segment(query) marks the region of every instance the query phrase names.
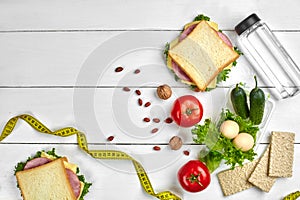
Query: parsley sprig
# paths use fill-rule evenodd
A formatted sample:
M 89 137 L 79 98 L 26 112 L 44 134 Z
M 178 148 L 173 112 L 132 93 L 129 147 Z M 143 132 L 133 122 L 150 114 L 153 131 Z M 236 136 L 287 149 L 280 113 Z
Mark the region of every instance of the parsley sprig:
M 235 45 L 234 50 L 238 55 L 243 55 L 243 54 Z M 238 65 L 237 64 L 237 61 L 236 60 L 231 64 L 234 66 Z
M 170 47 L 170 43 L 167 42 L 165 45 L 165 49 L 164 49 L 163 53 L 165 56 L 166 61 L 168 58 L 168 54 Z
M 79 169 L 77 166 L 77 173 L 76 173 L 79 180 L 84 183 L 84 186 L 80 197 L 79 200 L 84 200 L 83 196 L 84 197 L 89 191 L 90 186 L 91 188 L 92 183 L 86 182 L 84 175 L 79 175 Z
M 226 79 L 229 78 L 229 73 L 232 71 L 229 69 L 225 69 L 223 70 L 218 74 L 217 79 L 217 83 L 219 83 L 223 81 L 224 81 L 228 80 Z
M 217 77 L 217 83 L 219 83 L 223 81 L 224 81 L 228 80 L 226 79 L 229 78 L 229 74 L 231 71 L 231 69 L 225 69 L 219 73 Z M 243 53 L 236 47 L 234 47 L 234 51 L 238 53 L 239 55 L 243 55 Z M 237 61 L 235 61 L 237 60 L 233 61 L 232 65 L 233 67 L 237 65 Z
M 209 17 L 202 14 L 200 14 L 196 16 L 193 21 L 202 21 L 200 20 L 210 21 L 210 18 Z

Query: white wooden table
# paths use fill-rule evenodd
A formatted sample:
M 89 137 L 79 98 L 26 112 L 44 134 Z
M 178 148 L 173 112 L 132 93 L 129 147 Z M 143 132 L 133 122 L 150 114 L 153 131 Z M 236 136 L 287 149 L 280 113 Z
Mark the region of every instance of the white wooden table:
M 162 54 L 164 44 L 177 36 L 184 24 L 190 21 L 198 14 L 205 14 L 218 23 L 221 29 L 235 42 L 236 35 L 233 29 L 236 24 L 252 13 L 257 13 L 271 28 L 293 58 L 296 63 L 300 64 L 300 21 L 299 2 L 294 0 L 276 1 L 240 1 L 236 0 L 184 1 L 175 0 L 159 1 L 124 1 L 120 0 L 110 1 L 82 0 L 70 1 L 41 1 L 33 0 L 21 1 L 0 1 L 0 113 L 0 127 L 4 126 L 8 119 L 19 114 L 27 113 L 36 117 L 53 130 L 68 126 L 73 126 L 86 133 L 91 148 L 121 150 L 135 157 L 146 169 L 155 191 L 169 190 L 178 194 L 184 199 L 224 199 L 216 174 L 227 167 L 222 167 L 212 174 L 212 182 L 204 192 L 193 194 L 184 192 L 177 182 L 176 175 L 179 168 L 189 160 L 196 159 L 201 146 L 194 144 L 189 130 L 180 129 L 174 124 L 167 125 L 163 123 L 159 123 L 159 132 L 154 135 L 150 133 L 152 126 L 147 126 L 139 121 L 146 115 L 157 115 L 163 118 L 167 116 L 174 98 L 184 94 L 193 94 L 202 100 L 205 109 L 204 118 L 217 115 L 229 86 L 241 81 L 252 85 L 253 70 L 242 56 L 230 75 L 230 79 L 225 84 L 209 93 L 195 93 L 190 91 L 183 85 L 175 81 L 170 72 L 166 69 Z M 0 200 L 21 199 L 13 172 L 15 165 L 39 150 L 55 148 L 58 154 L 65 155 L 73 162 L 78 164 L 88 181 L 94 183 L 85 199 L 154 199 L 143 191 L 134 170 L 132 163 L 124 161 L 97 161 L 87 155 L 76 146 L 76 136 L 64 138 L 40 134 L 23 122 L 19 122 L 12 134 L 0 143 Z M 286 194 L 299 190 L 300 180 L 300 139 L 299 135 L 300 96 L 276 102 L 273 115 L 257 150 L 258 156 L 262 153 L 269 142 L 269 137 L 271 130 L 296 132 L 294 171 L 294 177 L 286 179 L 278 179 L 269 194 L 253 188 L 225 198 L 228 199 L 280 199 Z M 173 99 L 163 102 L 154 97 L 156 86 L 164 83 L 171 85 L 174 93 Z M 143 110 L 136 105 L 135 88 L 141 89 L 143 98 L 153 101 L 151 107 Z M 184 146 L 178 151 L 171 151 L 168 146 L 168 141 L 174 135 L 180 135 L 184 140 Z M 117 74 L 112 70 L 119 65 L 124 66 L 124 72 Z M 107 142 L 106 138 L 111 135 L 115 136 L 114 142 Z M 132 88 L 129 93 L 122 91 L 124 85 Z M 161 146 L 160 152 L 151 150 L 154 145 Z M 183 155 L 182 150 L 190 150 L 190 156 Z M 132 73 L 137 67 L 142 71 L 138 74 Z M 259 84 L 267 88 L 272 86 Z

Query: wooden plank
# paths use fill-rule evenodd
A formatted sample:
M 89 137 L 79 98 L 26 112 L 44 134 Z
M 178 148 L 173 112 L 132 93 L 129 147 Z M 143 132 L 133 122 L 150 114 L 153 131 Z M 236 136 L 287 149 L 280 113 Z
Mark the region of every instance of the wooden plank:
M 215 117 L 219 115 L 221 107 L 224 103 L 228 89 L 219 88 L 207 93 L 195 93 L 183 88 L 173 88 L 173 98 L 166 101 L 162 101 L 155 96 L 155 88 L 140 88 L 144 101 L 151 101 L 152 105 L 148 108 L 138 106 L 137 101 L 138 96 L 134 94 L 135 87 L 129 93 L 125 92 L 120 88 L 115 89 L 111 88 L 85 89 L 38 88 L 14 88 L 12 89 L 0 89 L 1 106 L 0 108 L 1 112 L 0 127 L 4 127 L 4 125 L 11 117 L 25 113 L 31 114 L 36 117 L 51 129 L 54 130 L 68 126 L 72 126 L 86 133 L 90 143 L 107 143 L 106 138 L 111 135 L 115 136 L 113 143 L 121 144 L 128 143 L 137 144 L 149 143 L 158 144 L 162 143 L 167 144 L 169 140 L 173 135 L 177 135 L 181 136 L 186 144 L 193 143 L 189 129 L 180 129 L 175 123 L 166 125 L 163 121 L 169 114 L 174 99 L 182 95 L 191 94 L 199 98 L 203 105 L 204 109 L 204 114 L 203 119 L 208 118 Z M 268 143 L 270 131 L 288 131 L 297 133 L 300 129 L 297 117 L 300 113 L 300 96 L 290 99 L 276 102 L 274 111 L 261 142 Z M 76 143 L 76 137 L 61 138 L 43 134 L 39 134 L 24 122 L 20 122 L 11 136 L 7 137 L 4 142 L 11 143 Z M 158 117 L 162 120 L 159 124 L 142 122 L 144 117 Z M 152 128 L 159 128 L 159 132 L 155 134 L 151 134 Z M 293 115 L 286 111 L 293 105 Z M 299 134 L 296 134 L 296 142 L 300 142 Z
M 0 53 L 2 56 L 0 63 L 1 70 L 0 77 L 0 87 L 32 87 L 49 86 L 62 87 L 85 86 L 113 86 L 125 84 L 138 86 L 146 84 L 143 80 L 147 78 L 148 84 L 155 83 L 158 79 L 175 86 L 184 86 L 180 83 L 175 82 L 173 74 L 165 67 L 165 63 L 162 52 L 164 48 L 165 43 L 170 41 L 177 36 L 179 32 L 175 31 L 161 31 L 123 32 L 84 32 L 24 33 L 0 33 Z M 238 60 L 238 65 L 232 69 L 229 80 L 224 84 L 228 86 L 240 82 L 253 83 L 253 72 L 252 68 L 242 55 Z M 300 34 L 296 32 L 275 33 L 294 59 L 296 63 L 300 63 L 300 57 L 297 52 L 300 45 Z M 140 82 L 135 79 L 130 79 L 135 68 L 141 68 L 143 73 L 139 74 Z M 114 69 L 121 64 L 126 69 L 116 76 Z M 225 32 L 234 42 L 236 35 L 232 32 Z M 260 81 L 261 86 L 267 84 Z
M 162 2 L 157 0 L 143 2 L 136 0 L 124 3 L 120 0 L 111 1 L 107 0 L 103 1 L 88 1 L 79 0 L 75 2 L 70 0 L 62 2 L 57 0 L 46 2 L 41 2 L 34 0 L 29 0 L 22 2 L 14 1 L 2 1 L 0 5 L 0 31 L 7 31 L 32 30 L 121 30 L 151 29 L 178 30 L 186 23 L 192 20 L 198 14 L 204 13 L 220 24 L 222 29 L 233 30 L 235 25 L 251 13 L 255 12 L 263 19 L 270 23 L 273 29 L 282 30 L 300 30 L 300 24 L 299 26 L 300 15 L 298 11 L 298 2 L 293 0 L 281 1 L 274 1 L 270 0 L 259 2 L 249 0 L 241 2 L 237 0 L 223 1 L 215 0 L 211 1 L 194 1 L 190 0 L 184 2 L 171 0 Z
M 115 136 L 114 142 L 121 143 L 168 143 L 169 139 L 174 135 L 180 133 L 186 142 L 191 142 L 191 135 L 189 131 L 184 129 L 179 129 L 177 125 L 164 123 L 163 120 L 168 117 L 173 100 L 178 96 L 185 94 L 193 94 L 198 96 L 201 100 L 206 109 L 204 116 L 212 116 L 214 110 L 219 108 L 225 95 L 225 91 L 221 90 L 216 90 L 211 93 L 194 93 L 187 89 L 175 88 L 173 91 L 173 97 L 169 100 L 164 102 L 155 96 L 155 88 L 142 88 L 142 99 L 151 101 L 152 105 L 148 108 L 138 106 L 137 99 L 133 88 L 131 93 L 124 92 L 122 88 L 112 89 L 98 89 L 94 92 L 93 89 L 82 89 L 75 90 L 75 97 L 73 94 L 73 89 L 2 89 L 1 97 L 3 102 L 1 109 L 2 114 L 1 127 L 3 127 L 7 120 L 12 117 L 24 113 L 28 113 L 38 118 L 53 130 L 68 126 L 74 126 L 86 133 L 90 143 L 102 143 L 106 142 L 106 138 L 111 135 Z M 60 138 L 42 134 L 38 134 L 29 126 L 24 122 L 20 122 L 12 135 L 6 138 L 5 142 L 42 142 L 40 143 L 55 142 L 72 143 L 76 142 L 76 137 L 64 138 Z M 145 116 L 152 117 L 160 117 L 161 123 L 157 124 L 152 122 L 148 124 L 142 121 Z M 156 127 L 160 129 L 157 134 L 151 134 L 151 130 Z M 212 94 L 216 97 L 214 100 Z M 127 120 L 125 124 L 123 120 Z
M 46 144 L 27 145 L 25 144 L 0 144 L 0 152 L 9 152 L 9 156 L 2 157 L 0 164 L 1 169 L 0 178 L 0 199 L 21 199 L 20 194 L 16 186 L 16 181 L 13 173 L 14 167 L 18 162 L 26 160 L 29 156 L 40 150 L 48 150 L 56 147 L 56 154 L 67 156 L 71 162 L 78 164 L 80 168 L 80 172 L 85 175 L 86 180 L 93 183 L 89 193 L 85 199 L 119 199 L 121 195 L 125 195 L 129 199 L 154 199 L 143 192 L 131 163 L 127 161 L 96 161 L 79 149 L 74 145 Z M 215 172 L 211 175 L 212 178 L 210 186 L 204 191 L 196 194 L 186 192 L 181 188 L 176 179 L 176 175 L 179 168 L 185 163 L 192 159 L 196 159 L 199 151 L 199 146 L 189 146 L 190 155 L 186 156 L 182 154 L 175 156 L 171 156 L 172 162 L 166 163 L 162 161 L 166 158 L 163 151 L 168 151 L 162 146 L 162 151 L 145 154 L 136 152 L 144 149 L 148 149 L 149 145 L 128 145 L 126 151 L 137 159 L 143 166 L 147 172 L 153 186 L 156 191 L 170 190 L 177 193 L 184 199 L 194 199 L 197 195 L 197 198 L 210 199 L 212 196 L 216 199 L 224 198 L 216 177 L 216 173 L 228 168 L 226 166 L 222 166 Z M 278 179 L 269 193 L 265 193 L 255 188 L 252 188 L 228 197 L 228 199 L 246 199 L 261 198 L 261 195 L 268 199 L 275 199 L 286 195 L 297 190 L 297 186 L 300 182 L 296 175 L 300 173 L 298 164 L 300 163 L 300 146 L 298 143 L 295 147 L 294 176 L 288 179 Z M 261 145 L 258 151 L 260 156 L 266 147 L 266 145 Z M 107 148 L 107 146 L 90 146 L 93 148 Z M 286 185 L 290 185 L 288 189 L 282 190 Z M 150 159 L 152 155 L 156 159 Z M 116 181 L 118 186 L 116 191 Z M 157 158 L 163 157 L 162 160 Z

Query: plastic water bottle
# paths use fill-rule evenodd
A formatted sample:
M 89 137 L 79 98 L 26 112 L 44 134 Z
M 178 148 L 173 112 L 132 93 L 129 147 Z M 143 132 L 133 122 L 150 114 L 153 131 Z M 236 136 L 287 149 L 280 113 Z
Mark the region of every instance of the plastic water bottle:
M 252 14 L 239 23 L 235 28 L 236 33 L 239 35 L 238 39 L 238 46 L 244 54 L 246 58 L 253 66 L 253 67 L 258 74 L 269 81 L 277 90 L 279 94 L 279 98 L 284 98 L 291 97 L 295 95 L 300 92 L 300 72 L 299 68 L 289 55 L 269 28 L 266 23 L 262 22 L 256 14 Z

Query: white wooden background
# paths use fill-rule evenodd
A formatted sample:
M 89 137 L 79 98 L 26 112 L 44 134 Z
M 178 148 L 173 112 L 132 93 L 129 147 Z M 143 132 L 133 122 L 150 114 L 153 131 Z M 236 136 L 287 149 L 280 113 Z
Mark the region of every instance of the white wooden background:
M 146 98 L 155 99 L 154 92 L 157 85 L 161 83 L 167 83 L 174 87 L 174 97 L 186 94 L 193 94 L 203 101 L 206 117 L 216 116 L 230 85 L 243 81 L 251 86 L 253 71 L 243 57 L 239 59 L 238 66 L 234 69 L 225 85 L 209 93 L 193 93 L 183 85 L 175 82 L 171 74 L 163 66 L 164 62 L 160 53 L 165 43 L 176 37 L 183 25 L 191 20 L 198 14 L 202 13 L 210 16 L 212 20 L 218 22 L 221 29 L 235 42 L 236 36 L 233 30 L 234 26 L 244 18 L 254 12 L 266 21 L 298 65 L 300 64 L 300 21 L 299 2 L 294 0 L 276 1 L 267 0 L 263 1 L 214 0 L 192 1 L 169 0 L 165 1 L 126 1 L 118 0 L 86 1 L 82 0 L 50 1 L 27 0 L 23 1 L 9 0 L 1 0 L 0 5 L 0 112 L 0 127 L 4 126 L 8 119 L 18 114 L 27 113 L 34 115 L 52 129 L 68 126 L 73 126 L 85 132 L 91 148 L 110 148 L 124 151 L 132 155 L 143 164 L 156 191 L 170 190 L 180 194 L 183 199 L 224 199 L 216 176 L 217 172 L 226 168 L 222 167 L 212 175 L 212 182 L 205 191 L 195 194 L 184 192 L 177 183 L 176 174 L 179 168 L 189 160 L 196 159 L 201 146 L 193 144 L 189 130 L 178 129 L 174 124 L 161 126 L 161 131 L 154 136 L 147 135 L 150 128 L 142 127 L 143 133 L 132 132 L 119 121 L 118 109 L 125 105 L 126 114 L 130 114 L 132 123 L 154 111 L 150 109 L 141 112 L 133 102 L 136 98 L 132 93 L 136 87 L 141 89 Z M 15 164 L 38 150 L 56 148 L 59 154 L 68 156 L 71 161 L 78 163 L 82 171 L 93 184 L 86 199 L 154 199 L 143 192 L 131 163 L 124 161 L 95 161 L 76 147 L 76 137 L 62 138 L 39 134 L 23 122 L 19 122 L 13 134 L 0 143 L 0 200 L 21 199 L 13 173 Z M 300 181 L 300 139 L 299 135 L 300 96 L 276 102 L 274 111 L 257 151 L 260 156 L 269 142 L 268 136 L 272 130 L 296 132 L 294 174 L 292 178 L 278 180 L 270 192 L 265 193 L 253 188 L 226 198 L 231 199 L 280 199 L 285 195 L 299 189 Z M 120 51 L 136 41 L 126 41 L 114 42 L 116 38 L 122 38 L 123 34 L 138 35 L 137 41 L 144 35 L 150 36 L 148 43 L 152 44 L 120 57 Z M 180 135 L 186 144 L 178 151 L 171 151 L 168 146 L 168 140 L 174 135 Z M 102 76 L 92 71 L 82 74 L 95 51 L 100 61 L 93 69 L 106 72 Z M 163 103 L 156 99 L 154 103 L 162 116 L 167 115 L 173 99 Z M 107 56 L 115 56 L 117 59 L 107 67 L 100 62 Z M 141 72 L 136 80 L 130 79 L 131 71 L 141 66 Z M 126 68 L 122 75 L 111 72 L 120 64 Z M 114 145 L 108 145 L 105 138 L 110 135 L 115 135 Z M 122 86 L 131 86 L 131 92 L 123 96 Z M 98 55 L 97 50 L 103 46 L 107 48 L 104 55 Z M 159 153 L 152 150 L 153 145 L 159 145 L 162 149 Z M 192 153 L 187 157 L 181 153 L 186 149 Z M 154 66 L 147 71 L 146 65 Z M 136 123 L 137 128 L 144 125 Z M 116 100 L 114 96 L 123 97 Z M 266 89 L 270 86 L 262 84 Z

